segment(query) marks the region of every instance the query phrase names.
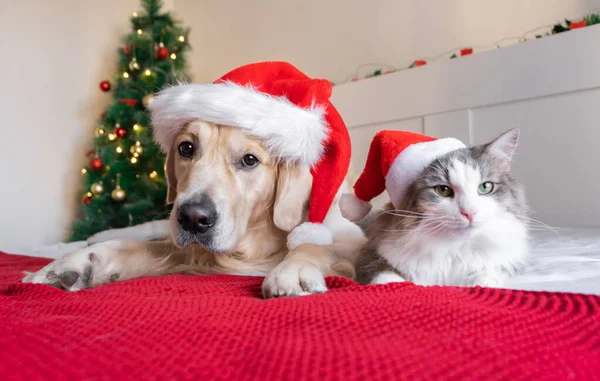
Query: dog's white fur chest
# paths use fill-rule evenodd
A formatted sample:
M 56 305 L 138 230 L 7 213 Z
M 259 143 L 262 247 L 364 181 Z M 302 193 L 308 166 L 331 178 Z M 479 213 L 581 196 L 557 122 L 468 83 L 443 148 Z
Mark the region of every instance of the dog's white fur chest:
M 378 247 L 379 254 L 407 280 L 421 285 L 490 286 L 500 286 L 506 277 L 524 264 L 528 253 L 527 232 L 525 225 L 513 217 L 504 217 L 487 226 L 468 234 L 461 234 L 454 237 L 432 235 L 417 229 L 400 237 L 392 231 L 386 233 Z M 388 275 L 375 279 L 373 283 L 387 283 L 395 280 Z

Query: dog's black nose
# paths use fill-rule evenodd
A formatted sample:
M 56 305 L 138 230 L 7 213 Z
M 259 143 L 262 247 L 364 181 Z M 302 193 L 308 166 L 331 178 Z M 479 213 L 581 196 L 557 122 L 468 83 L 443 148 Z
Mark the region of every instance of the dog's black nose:
M 183 229 L 191 233 L 198 233 L 203 234 L 210 230 L 215 225 L 217 218 L 216 208 L 213 202 L 206 198 L 205 198 L 198 202 L 187 203 L 180 206 L 177 213 L 178 222 Z

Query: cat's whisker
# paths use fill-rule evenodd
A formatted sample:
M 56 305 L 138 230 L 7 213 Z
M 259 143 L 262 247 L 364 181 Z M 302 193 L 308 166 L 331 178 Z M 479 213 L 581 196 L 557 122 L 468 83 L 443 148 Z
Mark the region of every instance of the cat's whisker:
M 385 214 L 385 212 L 398 213 L 403 213 L 419 215 L 432 215 L 434 214 L 418 212 L 414 211 L 397 209 L 392 209 L 383 211 Z
M 528 216 L 522 215 L 517 215 L 517 217 L 524 221 L 528 226 L 529 230 L 536 230 L 533 228 L 539 228 L 539 230 L 545 230 L 550 231 L 558 235 L 560 235 L 559 228 L 556 228 L 546 224 L 534 218 Z
M 450 222 L 451 221 L 446 221 L 436 225 L 438 226 L 428 231 L 428 234 L 433 235 L 437 234 L 438 233 L 444 229 Z
M 423 214 L 421 215 L 415 215 L 399 213 L 387 211 L 383 213 L 390 215 L 398 217 L 414 218 L 421 219 L 431 219 L 431 220 L 447 218 L 445 216 L 433 215 L 434 214 L 428 215 Z

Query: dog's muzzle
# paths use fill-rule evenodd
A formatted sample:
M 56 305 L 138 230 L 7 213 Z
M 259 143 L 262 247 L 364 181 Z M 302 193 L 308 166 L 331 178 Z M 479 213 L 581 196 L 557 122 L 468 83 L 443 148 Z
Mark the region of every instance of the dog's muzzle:
M 194 235 L 208 235 L 211 233 L 211 229 L 215 226 L 218 216 L 215 205 L 210 198 L 203 196 L 199 202 L 188 202 L 179 206 L 177 213 L 177 221 L 182 229 Z

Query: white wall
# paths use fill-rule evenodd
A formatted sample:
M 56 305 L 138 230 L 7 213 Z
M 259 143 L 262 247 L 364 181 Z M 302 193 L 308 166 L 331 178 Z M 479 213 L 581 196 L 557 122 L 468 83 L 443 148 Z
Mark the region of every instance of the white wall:
M 92 143 L 95 122 L 110 100 L 110 95 L 100 92 L 98 83 L 112 75 L 116 65 L 117 51 L 122 37 L 128 30 L 130 13 L 139 9 L 139 0 L 62 0 L 58 1 L 36 0 L 0 0 L 0 83 L 2 87 L 0 94 L 0 250 L 18 252 L 65 239 L 70 227 L 70 219 L 75 210 L 81 175 L 79 171 L 84 162 L 84 155 Z
M 266 60 L 288 60 L 310 75 L 324 77 L 338 83 L 354 75 L 357 66 L 372 62 L 405 67 L 419 57 L 431 57 L 460 45 L 472 46 L 485 45 L 506 37 L 515 36 L 542 25 L 550 25 L 567 17 L 579 17 L 589 11 L 600 6 L 600 0 L 335 0 L 264 0 L 242 1 L 202 0 L 175 0 L 176 11 L 185 17 L 192 28 L 191 41 L 193 45 L 193 77 L 199 81 L 211 81 L 233 68 L 250 62 Z M 371 72 L 376 68 L 366 68 L 363 73 Z
M 436 137 L 454 136 L 469 144 L 484 144 L 511 128 L 520 127 L 521 135 L 512 166 L 515 176 L 524 185 L 531 208 L 533 217 L 553 226 L 600 226 L 600 198 L 588 195 L 585 191 L 600 188 L 600 167 L 596 147 L 600 137 L 598 126 L 598 105 L 600 101 L 600 52 L 596 48 L 600 39 L 600 25 L 590 27 L 457 60 L 436 63 L 423 67 L 335 87 L 332 100 L 348 126 L 353 145 L 352 165 L 355 171 L 362 171 L 368 152 L 367 142 L 381 129 L 408 130 Z M 389 198 L 385 193 L 374 202 L 378 207 Z

